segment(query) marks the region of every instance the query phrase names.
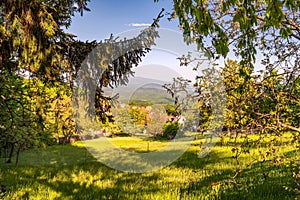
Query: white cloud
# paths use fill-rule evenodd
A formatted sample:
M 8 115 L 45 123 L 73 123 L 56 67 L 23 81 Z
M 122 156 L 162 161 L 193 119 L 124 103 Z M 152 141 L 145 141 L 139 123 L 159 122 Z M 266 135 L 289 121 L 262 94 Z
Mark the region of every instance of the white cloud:
M 151 24 L 145 23 L 131 23 L 127 25 L 129 26 L 136 27 L 140 27 L 151 26 Z

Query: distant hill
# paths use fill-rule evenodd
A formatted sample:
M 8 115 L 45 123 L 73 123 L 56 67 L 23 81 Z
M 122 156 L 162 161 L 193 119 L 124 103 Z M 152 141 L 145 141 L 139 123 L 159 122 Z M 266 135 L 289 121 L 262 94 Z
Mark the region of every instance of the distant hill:
M 158 86 L 160 86 L 161 85 L 148 84 L 143 86 L 142 87 L 135 90 L 132 95 L 130 100 L 143 102 L 156 103 L 169 103 L 173 102 L 173 98 L 172 100 L 170 93 L 169 95 L 164 88 Z
M 164 84 L 171 83 L 169 82 L 159 80 L 146 78 L 142 77 L 132 77 L 127 86 L 121 86 L 113 89 L 109 88 L 105 88 L 104 90 L 105 94 L 110 95 L 119 94 L 119 102 L 122 103 L 127 103 L 132 100 L 137 101 L 145 101 L 153 103 L 166 103 L 171 102 L 173 101 L 170 94 L 167 94 L 166 90 L 162 87 Z
M 157 84 L 161 85 L 161 86 L 165 84 L 170 83 L 170 82 L 154 79 L 147 78 L 141 77 L 132 77 L 129 82 L 127 86 L 122 86 L 118 88 L 137 88 L 142 86 L 146 84 Z

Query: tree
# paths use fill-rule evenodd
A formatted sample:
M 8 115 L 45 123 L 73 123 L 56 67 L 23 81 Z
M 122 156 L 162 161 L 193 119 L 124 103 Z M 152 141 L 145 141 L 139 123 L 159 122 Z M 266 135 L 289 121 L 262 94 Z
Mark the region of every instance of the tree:
M 226 92 L 227 101 L 226 110 L 226 114 L 224 127 L 230 132 L 232 130 L 239 132 L 242 130 L 245 131 L 249 131 L 257 124 L 253 124 L 253 115 L 252 110 L 255 102 L 254 100 L 256 93 L 257 86 L 255 86 L 255 77 L 252 76 L 245 86 L 244 76 L 240 76 L 239 72 L 243 67 L 236 61 L 228 60 L 222 70 L 221 74 L 224 79 L 224 83 Z
M 253 72 L 257 51 L 260 51 L 263 56 L 262 63 L 266 69 L 265 75 L 276 76 L 280 79 L 284 75 L 284 81 L 287 86 L 282 86 L 285 96 L 280 99 L 295 99 L 292 101 L 297 101 L 297 96 L 291 95 L 295 84 L 299 78 L 299 73 L 300 69 L 299 62 L 299 39 L 300 25 L 299 27 L 300 3 L 297 1 L 281 1 L 277 0 L 273 1 L 239 1 L 235 0 L 231 1 L 207 1 L 203 0 L 199 1 L 191 0 L 174 0 L 174 11 L 169 19 L 178 18 L 186 43 L 196 42 L 198 46 L 206 49 L 211 55 L 216 57 L 219 55 L 226 57 L 231 49 L 239 60 L 240 67 L 237 76 L 245 82 L 238 88 L 246 93 L 248 88 L 243 88 L 243 85 L 247 87 L 252 82 L 251 77 Z M 297 127 L 276 120 L 281 126 L 293 130 L 297 129 Z M 269 90 L 272 92 L 279 91 L 274 88 Z M 273 97 L 278 96 L 274 92 Z M 267 80 L 270 78 L 266 77 L 263 79 Z M 278 70 L 277 74 L 272 73 Z M 278 119 L 279 114 L 276 110 Z
M 226 57 L 231 49 L 240 62 L 240 66 L 237 76 L 245 82 L 238 88 L 246 93 L 248 88 L 241 87 L 251 85 L 251 76 L 253 72 L 257 51 L 260 51 L 263 56 L 262 63 L 268 72 L 273 76 L 272 71 L 280 70 L 279 76 L 285 76 L 285 82 L 292 87 L 286 86 L 286 97 L 281 99 L 297 99 L 298 97 L 290 96 L 294 82 L 298 81 L 300 68 L 299 63 L 299 39 L 300 25 L 299 27 L 300 3 L 297 1 L 281 1 L 277 0 L 273 1 L 239 1 L 235 0 L 231 1 L 207 1 L 203 0 L 199 1 L 191 0 L 174 0 L 174 10 L 169 19 L 178 18 L 186 43 L 196 42 L 198 46 L 206 49 L 212 56 L 217 57 L 220 55 Z M 297 127 L 277 121 L 284 127 L 293 130 Z M 273 97 L 277 96 L 274 92 Z M 265 77 L 265 80 L 269 79 Z
M 63 27 L 67 28 L 71 22 L 71 17 L 77 12 L 83 12 L 83 10 L 90 10 L 86 7 L 87 1 L 83 0 L 65 1 L 42 1 L 15 0 L 11 1 L 0 1 L 0 78 L 1 82 L 0 86 L 1 96 L 0 102 L 1 108 L 1 147 L 9 148 L 9 153 L 7 162 L 11 162 L 12 157 L 15 151 L 17 154 L 16 163 L 18 163 L 18 156 L 21 150 L 51 143 L 49 138 L 52 136 L 48 131 L 50 130 L 49 123 L 46 122 L 50 100 L 47 91 L 52 84 L 65 82 L 65 75 L 70 69 L 66 59 L 69 48 L 64 48 L 70 43 L 76 43 L 71 35 L 63 31 Z
M 267 53 L 272 52 L 271 55 L 277 57 L 279 61 L 287 56 L 295 56 L 290 53 L 296 51 L 300 39 L 298 35 L 300 30 L 299 21 L 299 14 L 300 2 L 291 0 L 283 1 L 278 0 L 272 1 L 251 1 L 247 0 L 243 1 L 232 0 L 224 1 L 210 1 L 202 0 L 198 1 L 192 0 L 174 0 L 174 11 L 169 18 L 178 18 L 186 42 L 189 43 L 195 41 L 200 47 L 204 47 L 214 55 L 219 54 L 225 57 L 232 48 L 234 53 L 242 58 L 241 64 L 246 66 L 252 70 L 258 46 Z M 281 48 L 271 48 L 275 46 Z
M 147 129 L 146 127 L 147 132 L 151 134 L 156 137 L 162 136 L 163 132 L 164 125 L 166 121 L 167 115 L 163 106 L 164 105 L 157 104 L 153 104 L 155 105 L 152 105 L 150 112 L 149 110 L 149 114 L 150 118 L 148 123 L 147 121 Z
M 76 85 L 81 87 L 74 88 L 75 94 L 75 101 L 73 105 L 76 107 L 75 114 L 77 118 L 81 118 L 83 122 L 89 117 L 91 121 L 95 120 L 95 114 L 101 118 L 103 123 L 106 121 L 106 112 L 110 110 L 109 104 L 111 104 L 116 100 L 115 97 L 107 97 L 103 95 L 102 87 L 116 87 L 120 85 L 126 85 L 128 82 L 128 78 L 133 75 L 132 67 L 136 66 L 140 63 L 143 56 L 151 50 L 150 47 L 155 44 L 154 40 L 159 36 L 157 30 L 159 20 L 163 17 L 164 8 L 159 14 L 150 27 L 143 30 L 137 37 L 130 39 L 118 40 L 118 38 L 111 37 L 103 42 L 99 42 L 99 46 L 89 53 L 87 57 L 82 64 L 76 80 Z M 81 116 L 79 110 L 84 109 L 88 111 L 88 116 Z M 84 123 L 79 124 L 77 126 L 84 127 Z M 95 75 L 89 79 L 91 73 Z M 94 95 L 96 101 L 94 105 L 94 101 Z M 79 108 L 81 103 L 83 107 Z M 85 93 L 82 91 L 88 91 Z M 94 81 L 99 79 L 99 81 Z
M 132 40 L 128 40 L 118 41 L 118 38 L 112 37 L 104 41 L 98 42 L 94 41 L 90 42 L 75 41 L 74 36 L 62 30 L 69 27 L 71 23 L 71 17 L 77 12 L 83 13 L 84 9 L 88 11 L 87 4 L 88 0 L 84 0 L 62 1 L 58 2 L 53 0 L 41 1 L 16 0 L 14 1 L 2 1 L 0 5 L 1 12 L 0 23 L 1 21 L 0 33 L 1 37 L 0 46 L 1 51 L 0 62 L 0 70 L 6 70 L 10 73 L 21 72 L 28 74 L 31 77 L 36 77 L 45 82 L 49 81 L 54 82 L 56 81 L 70 84 L 72 89 L 74 80 L 77 76 L 82 63 L 88 54 L 99 45 L 111 49 L 107 52 L 102 52 L 102 62 L 118 51 L 124 52 L 124 55 L 114 60 L 110 60 L 111 63 L 103 63 L 107 67 L 100 80 L 96 90 L 96 105 L 98 114 L 105 118 L 102 104 L 113 99 L 104 96 L 101 88 L 107 86 L 116 86 L 120 84 L 126 84 L 130 75 L 132 75 L 131 67 L 138 64 L 143 56 L 149 51 L 154 39 L 158 35 L 154 30 L 158 25 L 158 21 L 162 16 L 161 12 L 150 28 L 145 30 L 141 35 Z M 133 42 L 142 44 L 136 46 L 140 49 L 130 49 L 129 44 Z
M 0 6 L 1 13 L 0 22 L 0 34 L 2 39 L 0 41 L 0 62 L 1 70 L 6 70 L 12 73 L 19 70 L 25 70 L 30 73 L 30 75 L 48 80 L 59 79 L 63 79 L 61 71 L 67 71 L 66 62 L 61 62 L 68 51 L 67 45 L 73 41 L 73 36 L 63 31 L 63 28 L 68 28 L 71 23 L 71 17 L 77 12 L 83 13 L 84 10 L 90 10 L 86 7 L 88 0 L 56 1 L 52 0 L 42 1 L 18 0 L 8 1 L 1 1 Z
M 38 96 L 41 95 L 42 86 L 40 81 L 37 81 L 25 79 L 17 75 L 11 75 L 7 73 L 5 74 L 1 74 L 0 79 L 1 83 L 0 88 L 1 93 L 0 104 L 1 109 L 0 114 L 1 121 L 0 122 L 0 133 L 1 137 L 0 142 L 0 146 L 9 151 L 7 163 L 11 163 L 14 152 L 17 152 L 16 165 L 18 162 L 18 158 L 20 151 L 26 149 L 44 145 L 47 141 L 51 137 L 44 126 L 44 116 L 42 112 L 43 107 Z
M 216 58 L 222 55 L 225 59 L 231 50 L 239 62 L 227 61 L 221 72 L 224 77 L 224 82 L 226 89 L 227 101 L 225 126 L 230 129 L 236 127 L 240 133 L 241 129 L 246 130 L 242 136 L 244 140 L 241 145 L 236 144 L 233 152 L 238 165 L 238 156 L 249 151 L 249 145 L 261 146 L 265 142 L 269 147 L 260 153 L 259 165 L 285 163 L 279 155 L 279 151 L 275 147 L 279 139 L 283 136 L 285 131 L 290 131 L 293 135 L 287 139 L 297 148 L 299 139 L 299 98 L 299 82 L 300 62 L 299 51 L 300 39 L 299 35 L 300 31 L 300 5 L 299 1 L 288 0 L 284 1 L 277 0 L 271 1 L 227 0 L 223 1 L 189 0 L 174 0 L 174 10 L 170 15 L 170 19 L 177 18 L 183 33 L 184 38 L 187 43 L 196 42 L 200 48 L 204 48 L 212 56 Z M 199 100 L 201 109 L 206 113 L 210 112 L 209 96 L 202 95 Z M 254 73 L 254 66 L 258 51 L 262 57 L 261 63 L 264 70 L 259 73 Z M 259 135 L 258 141 L 250 143 L 248 139 L 251 128 L 256 128 L 259 132 L 253 132 Z M 295 183 L 299 185 L 299 165 L 295 169 Z M 201 119 L 203 124 L 211 119 L 204 113 Z M 262 168 L 263 177 L 267 178 L 269 173 Z M 205 92 L 203 84 L 199 84 L 199 91 Z M 194 60 L 186 56 L 187 64 Z M 238 169 L 234 177 L 242 170 Z M 291 160 L 290 166 L 295 166 Z M 294 190 L 299 192 L 299 187 Z
M 110 105 L 116 98 L 103 95 L 102 88 L 107 86 L 114 87 L 128 82 L 128 77 L 132 75 L 132 67 L 137 65 L 154 44 L 154 40 L 158 35 L 156 30 L 159 19 L 163 16 L 161 12 L 150 27 L 146 29 L 136 38 L 129 40 L 119 40 L 112 36 L 104 41 L 88 41 L 84 42 L 75 40 L 75 36 L 65 31 L 71 25 L 71 18 L 77 11 L 82 15 L 84 11 L 90 11 L 87 7 L 88 0 L 57 1 L 53 0 L 34 1 L 24 0 L 0 1 L 0 57 L 1 93 L 1 106 L 10 112 L 2 113 L 4 117 L 1 122 L 1 134 L 7 135 L 8 130 L 12 133 L 12 137 L 5 137 L 10 144 L 12 154 L 15 148 L 21 149 L 20 144 L 16 138 L 22 138 L 22 141 L 27 141 L 29 137 L 33 138 L 43 132 L 52 130 L 56 127 L 58 133 L 68 137 L 75 130 L 75 126 L 71 104 L 71 95 L 75 88 L 74 82 L 85 58 L 99 45 L 108 50 L 100 55 L 93 55 L 106 68 L 99 79 L 95 89 L 95 102 L 90 103 L 87 109 L 91 111 L 96 107 L 95 111 L 100 121 L 107 121 L 108 116 L 105 114 L 110 110 Z M 21 127 L 32 127 L 32 130 L 14 131 L 13 127 L 21 128 L 20 122 L 24 123 Z M 125 52 L 113 60 L 108 59 L 119 51 Z M 132 43 L 139 48 L 130 49 Z M 27 82 L 31 84 L 30 89 L 25 87 Z M 57 91 L 58 95 L 53 95 L 53 91 Z M 17 80 L 16 84 L 7 85 Z M 21 116 L 22 118 L 17 118 L 13 115 Z M 27 98 L 33 98 L 32 102 Z
M 290 158 L 282 154 L 283 138 L 292 146 L 288 147 L 295 150 L 299 150 L 299 123 L 298 118 L 300 109 L 299 108 L 299 81 L 293 81 L 291 86 L 288 84 L 289 76 L 274 69 L 270 71 L 268 69 L 258 74 L 251 73 L 248 81 L 244 81 L 245 76 L 239 76 L 239 70 L 243 67 L 236 61 L 228 60 L 220 70 L 224 79 L 224 83 L 227 99 L 224 127 L 230 132 L 234 131 L 229 140 L 233 142 L 234 146 L 232 147 L 233 157 L 236 161 L 237 167 L 234 171 L 234 179 L 244 170 L 239 160 L 241 155 L 246 154 L 249 159 L 248 167 L 256 164 L 260 167 L 261 173 L 264 179 L 268 178 L 270 172 L 267 170 L 270 165 L 283 165 L 287 163 L 294 168 L 295 183 L 299 183 L 299 166 L 294 163 L 294 157 Z M 213 118 L 211 108 L 215 102 L 211 100 L 211 91 L 207 92 L 209 88 L 208 83 L 211 78 L 207 78 L 209 74 L 204 74 L 204 77 L 199 77 L 197 84 L 199 96 L 200 127 L 205 130 L 208 130 L 208 125 Z M 259 148 L 259 154 L 255 156 L 255 149 Z M 287 135 L 285 131 L 289 131 Z
M 135 115 L 140 115 L 139 111 L 134 110 L 129 106 L 127 106 L 123 108 L 122 107 L 114 108 L 113 112 L 114 118 L 114 122 L 120 130 L 121 133 L 130 134 L 131 136 L 131 134 L 135 135 L 136 134 L 140 134 L 143 132 L 143 128 L 144 124 L 141 125 L 136 117 L 140 117 Z M 144 120 L 145 118 L 141 119 Z M 133 110 L 134 112 L 134 113 L 132 112 Z

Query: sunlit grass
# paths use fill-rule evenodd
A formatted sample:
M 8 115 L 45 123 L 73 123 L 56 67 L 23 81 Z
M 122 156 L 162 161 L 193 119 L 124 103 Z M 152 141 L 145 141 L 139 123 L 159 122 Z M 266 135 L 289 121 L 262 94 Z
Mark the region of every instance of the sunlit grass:
M 204 141 L 203 139 L 193 142 L 188 150 L 177 160 L 169 166 L 163 168 L 153 172 L 138 174 L 117 171 L 100 163 L 89 153 L 81 142 L 77 142 L 71 145 L 65 145 L 55 146 L 23 152 L 18 166 L 4 164 L 4 160 L 1 160 L 0 169 L 0 184 L 5 185 L 8 191 L 5 195 L 5 199 L 161 199 L 165 200 L 182 199 L 295 199 L 294 193 L 284 190 L 284 186 L 289 186 L 293 184 L 292 174 L 287 169 L 286 163 L 281 163 L 276 166 L 265 164 L 264 169 L 268 171 L 268 178 L 264 180 L 259 162 L 254 162 L 249 166 L 253 159 L 260 159 L 259 150 L 264 151 L 268 147 L 252 148 L 249 154 L 242 154 L 238 159 L 244 171 L 236 177 L 237 183 L 233 183 L 232 178 L 237 167 L 236 160 L 232 158 L 232 150 L 233 144 L 227 137 L 222 147 L 219 143 L 209 155 L 201 159 L 197 156 L 200 150 L 200 143 Z M 171 141 L 164 140 L 159 141 L 151 140 L 146 140 L 138 138 L 117 137 L 108 139 L 113 144 L 126 150 L 141 152 L 147 152 L 149 144 L 149 151 L 155 151 L 161 149 Z M 278 153 L 295 160 L 297 155 L 292 146 L 287 144 L 278 149 Z

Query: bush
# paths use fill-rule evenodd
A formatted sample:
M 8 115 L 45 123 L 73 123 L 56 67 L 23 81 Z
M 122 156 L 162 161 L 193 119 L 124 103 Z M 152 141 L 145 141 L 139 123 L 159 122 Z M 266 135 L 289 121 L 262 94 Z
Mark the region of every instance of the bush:
M 163 128 L 163 137 L 171 139 L 175 137 L 177 133 L 177 132 L 179 129 L 179 125 L 176 121 L 175 123 L 166 123 Z

